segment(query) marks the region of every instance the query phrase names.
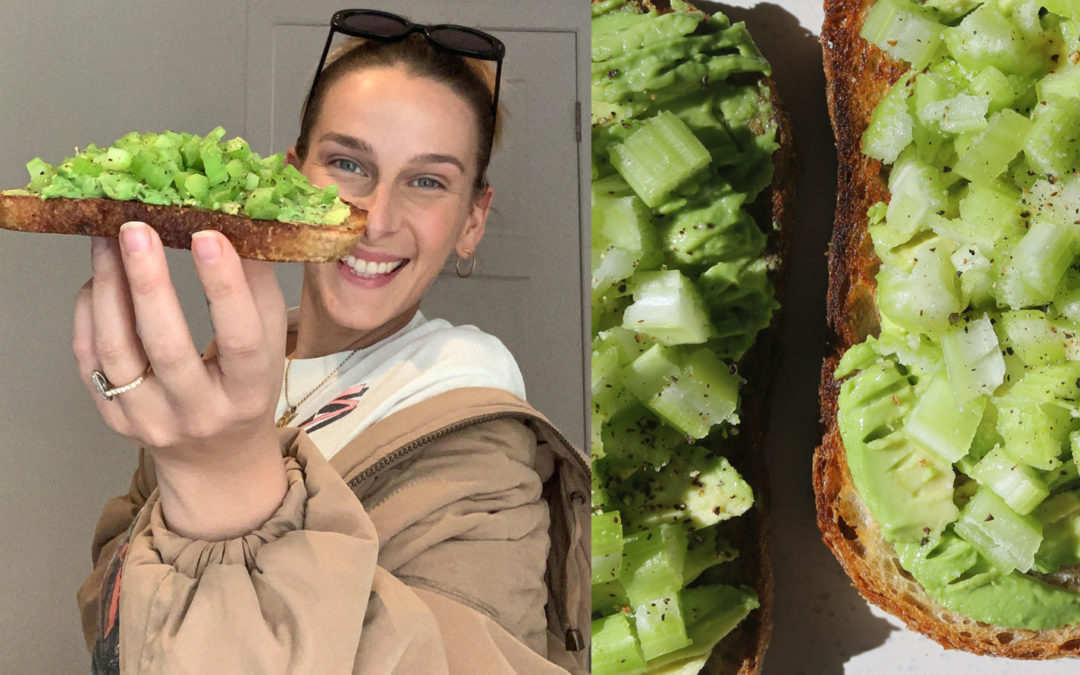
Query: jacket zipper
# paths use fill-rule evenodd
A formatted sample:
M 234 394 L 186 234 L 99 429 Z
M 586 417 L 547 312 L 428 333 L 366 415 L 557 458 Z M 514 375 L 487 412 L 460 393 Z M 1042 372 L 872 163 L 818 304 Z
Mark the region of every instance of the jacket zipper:
M 415 440 L 381 458 L 371 466 L 365 469 L 347 483 L 352 490 L 363 481 L 386 469 L 404 457 L 434 440 L 470 426 L 505 417 L 522 417 L 516 413 L 509 411 L 492 413 L 463 420 L 442 428 Z M 544 424 L 563 445 L 571 449 L 571 454 L 580 466 L 588 473 L 589 469 L 587 462 L 582 458 L 581 454 L 554 425 Z

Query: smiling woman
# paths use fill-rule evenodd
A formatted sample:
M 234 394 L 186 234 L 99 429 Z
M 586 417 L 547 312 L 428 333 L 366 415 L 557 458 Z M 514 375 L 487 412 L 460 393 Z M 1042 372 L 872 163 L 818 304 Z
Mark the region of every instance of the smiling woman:
M 299 308 L 287 313 L 271 266 L 238 258 L 226 239 L 214 232 L 198 233 L 191 246 L 216 336 L 208 353 L 196 351 L 155 230 L 142 223 L 126 223 L 118 240 L 93 240 L 93 278 L 81 291 L 75 310 L 74 354 L 106 425 L 144 448 L 129 493 L 107 504 L 94 538 L 95 570 L 79 591 L 87 642 L 93 647 L 95 672 L 477 672 L 499 662 L 508 673 L 586 671 L 588 559 L 585 548 L 587 461 L 525 398 L 524 384 L 514 358 L 496 336 L 420 314 L 420 303 L 451 255 L 469 261 L 483 237 L 494 194 L 486 176 L 495 127 L 497 84 L 486 63 L 464 59 L 446 44 L 448 27 L 420 27 L 383 12 L 336 14 L 332 29 L 355 35 L 364 17 L 378 16 L 379 38 L 350 42 L 333 57 L 312 88 L 298 140 L 286 158 L 318 186 L 338 184 L 341 197 L 368 212 L 367 232 L 349 254 L 337 262 L 306 264 Z M 460 29 L 494 48 L 501 60 L 501 42 L 474 29 Z M 89 373 L 119 385 L 101 397 Z

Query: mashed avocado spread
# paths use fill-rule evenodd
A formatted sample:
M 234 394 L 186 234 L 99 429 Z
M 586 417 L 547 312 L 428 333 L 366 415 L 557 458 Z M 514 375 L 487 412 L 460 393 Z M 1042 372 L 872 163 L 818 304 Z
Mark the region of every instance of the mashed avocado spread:
M 725 528 L 754 505 L 754 492 L 724 455 L 729 436 L 737 432 L 741 380 L 736 366 L 777 308 L 765 249 L 771 224 L 758 224 L 747 209 L 771 182 L 777 134 L 768 92 L 759 75 L 770 70 L 742 24 L 733 24 L 721 14 L 705 15 L 676 0 L 670 13 L 649 12 L 627 0 L 607 0 L 593 5 L 592 32 L 592 504 L 592 665 L 594 673 L 697 672 L 720 640 L 760 604 L 746 572 L 737 572 L 731 561 L 738 556 Z
M 904 566 L 941 606 L 996 626 L 1042 630 L 1080 622 L 1080 593 L 1050 581 L 1080 572 L 1080 242 L 1080 18 L 1077 4 L 1045 1 L 879 0 L 865 20 L 862 36 L 912 66 L 877 106 L 863 140 L 863 152 L 887 165 L 890 200 L 869 210 L 869 232 L 881 265 L 876 280 L 881 332 L 847 351 L 835 372 L 842 379 L 838 418 L 853 482 Z
M 10 191 L 6 194 L 33 194 L 46 198 L 104 198 L 164 205 L 191 206 L 259 219 L 319 225 L 339 225 L 349 217 L 351 208 L 338 198 L 336 185 L 321 189 L 314 186 L 295 168 L 285 164 L 281 153 L 262 158 L 240 137 L 221 142 L 226 132 L 219 126 L 204 137 L 168 131 L 161 133 L 128 133 L 106 149 L 92 145 L 54 167 L 37 157 L 26 164 L 32 180 L 24 190 Z

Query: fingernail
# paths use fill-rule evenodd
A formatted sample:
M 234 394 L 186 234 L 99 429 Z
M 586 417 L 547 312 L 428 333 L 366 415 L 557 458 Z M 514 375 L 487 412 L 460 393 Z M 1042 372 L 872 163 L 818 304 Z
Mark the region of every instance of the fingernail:
M 125 253 L 132 254 L 145 252 L 150 248 L 150 238 L 149 227 L 145 223 L 137 222 L 127 222 L 122 225 L 120 229 L 120 240 Z
M 108 245 L 108 239 L 104 237 L 95 237 L 97 236 L 91 238 L 92 244 L 92 252 L 97 253 L 104 251 Z
M 213 231 L 200 231 L 193 234 L 191 243 L 193 253 L 200 261 L 207 262 L 213 261 L 219 257 L 221 252 L 221 245 L 219 239 Z

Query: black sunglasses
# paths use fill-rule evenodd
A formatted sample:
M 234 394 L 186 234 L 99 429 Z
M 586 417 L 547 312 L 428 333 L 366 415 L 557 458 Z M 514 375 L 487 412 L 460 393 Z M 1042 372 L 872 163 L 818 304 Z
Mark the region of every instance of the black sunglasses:
M 382 11 L 367 9 L 350 9 L 337 11 L 332 17 L 330 29 L 312 84 L 307 100 L 311 100 L 325 63 L 334 34 L 339 33 L 350 36 L 386 42 L 401 40 L 415 32 L 420 32 L 434 45 L 448 52 L 471 58 L 496 62 L 496 71 L 492 102 L 492 115 L 496 115 L 505 45 L 492 35 L 479 30 L 459 25 L 445 24 L 427 26 L 413 23 L 402 16 Z

